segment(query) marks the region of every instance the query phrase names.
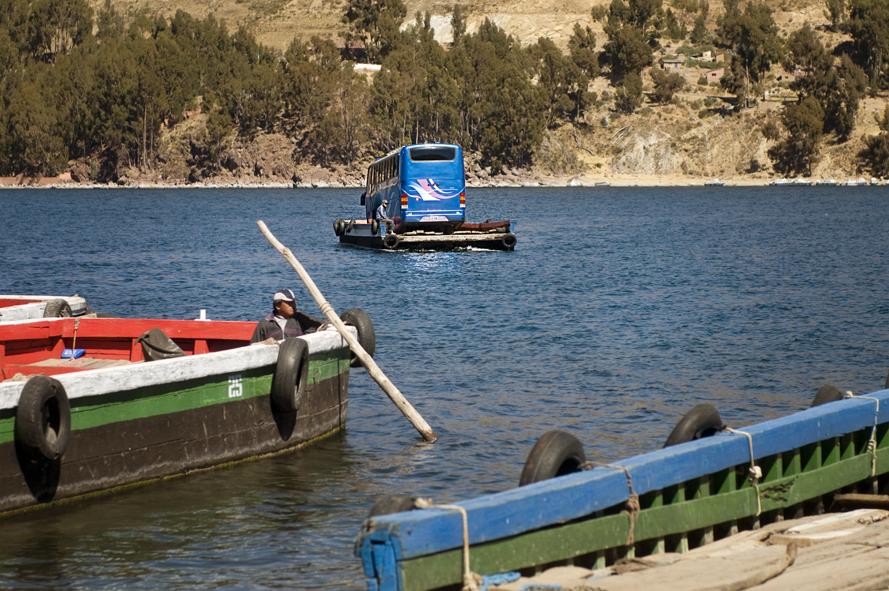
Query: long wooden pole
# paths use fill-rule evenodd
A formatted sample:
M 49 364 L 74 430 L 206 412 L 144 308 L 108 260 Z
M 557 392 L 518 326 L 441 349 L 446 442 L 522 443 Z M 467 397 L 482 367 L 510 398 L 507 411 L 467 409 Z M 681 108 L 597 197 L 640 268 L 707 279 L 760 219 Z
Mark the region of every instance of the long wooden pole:
M 256 221 L 262 233 L 269 242 L 295 270 L 324 315 L 337 330 L 349 345 L 352 351 L 365 367 L 371 376 L 427 442 L 435 442 L 437 437 L 428 424 L 384 373 L 351 333 L 347 330 L 345 325 L 324 297 L 314 282 L 300 263 L 289 249 L 277 240 L 262 220 Z

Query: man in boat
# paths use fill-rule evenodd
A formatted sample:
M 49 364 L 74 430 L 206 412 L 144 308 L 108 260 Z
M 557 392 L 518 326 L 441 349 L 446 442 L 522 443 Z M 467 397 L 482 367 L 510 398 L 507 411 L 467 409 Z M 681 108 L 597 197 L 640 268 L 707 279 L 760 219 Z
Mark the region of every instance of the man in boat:
M 259 322 L 251 338 L 251 342 L 259 342 L 269 339 L 281 340 L 287 337 L 294 337 L 301 336 L 307 332 L 313 332 L 321 323 L 305 315 L 297 312 L 297 306 L 294 292 L 288 287 L 275 292 L 273 296 L 273 311 Z M 308 325 L 304 327 L 304 323 Z
M 391 231 L 394 224 L 394 222 L 387 214 L 388 200 L 384 198 L 378 208 L 374 212 L 374 219 L 378 221 L 381 235 L 385 235 L 386 231 Z

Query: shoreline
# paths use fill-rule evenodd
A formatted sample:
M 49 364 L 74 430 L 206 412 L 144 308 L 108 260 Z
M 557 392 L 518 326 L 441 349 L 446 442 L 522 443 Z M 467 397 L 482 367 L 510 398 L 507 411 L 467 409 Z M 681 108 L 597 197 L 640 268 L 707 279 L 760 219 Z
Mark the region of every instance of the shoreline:
M 501 178 L 489 179 L 467 178 L 467 188 L 574 188 L 639 187 L 665 188 L 678 187 L 750 187 L 785 186 L 889 186 L 889 179 L 857 177 L 851 178 L 801 178 L 759 177 L 755 178 L 737 177 L 723 179 L 692 177 L 673 175 L 624 175 L 612 176 L 530 177 L 515 175 L 507 175 Z M 357 185 L 322 181 L 297 183 L 281 181 L 255 182 L 232 181 L 226 182 L 204 182 L 196 183 L 166 182 L 86 183 L 54 178 L 26 179 L 19 177 L 0 177 L 0 190 L 49 189 L 72 190 L 142 189 L 146 190 L 167 189 L 346 189 L 362 190 L 363 185 Z

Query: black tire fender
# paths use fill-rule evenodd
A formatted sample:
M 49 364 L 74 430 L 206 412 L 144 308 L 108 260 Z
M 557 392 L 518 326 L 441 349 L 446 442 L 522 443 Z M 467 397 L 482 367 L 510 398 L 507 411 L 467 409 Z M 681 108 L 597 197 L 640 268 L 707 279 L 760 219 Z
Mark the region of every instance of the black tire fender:
M 726 428 L 716 407 L 706 402 L 695 406 L 679 420 L 662 447 L 666 447 L 711 436 Z
M 501 243 L 505 249 L 510 250 L 514 249 L 517 241 L 515 234 L 507 234 L 501 238 Z
M 309 356 L 307 343 L 302 338 L 286 338 L 279 346 L 277 362 L 273 378 L 270 396 L 272 405 L 274 409 L 283 413 L 290 413 L 297 412 L 308 386 L 308 376 Z
M 400 238 L 396 234 L 390 233 L 383 238 L 383 244 L 385 248 L 392 250 L 396 249 L 400 242 Z
M 819 388 L 814 397 L 810 406 L 813 407 L 832 402 L 844 399 L 846 394 L 831 384 L 824 384 Z
M 537 441 L 527 456 L 519 481 L 519 486 L 525 485 L 581 471 L 586 460 L 582 444 L 576 437 L 569 433 L 559 430 L 550 430 L 543 434 Z
M 355 224 L 355 220 L 354 219 L 350 219 L 345 228 L 345 232 L 350 234 L 353 229 Z
M 343 234 L 345 229 L 345 220 L 338 218 L 333 223 L 333 228 L 336 235 L 339 236 Z
M 375 219 L 371 221 L 371 229 L 372 235 L 376 235 L 378 234 L 380 225 L 378 220 Z
M 56 379 L 41 375 L 35 375 L 26 382 L 20 394 L 16 411 L 14 429 L 15 442 L 21 451 L 33 459 L 57 460 L 62 457 L 67 448 L 70 437 L 71 423 L 70 404 L 64 387 Z
M 414 510 L 416 498 L 404 495 L 388 495 L 379 498 L 369 510 L 368 517 L 380 516 L 390 514 Z
M 374 356 L 376 343 L 374 326 L 370 318 L 365 311 L 359 308 L 352 308 L 343 312 L 340 317 L 344 324 L 354 326 L 357 330 L 359 343 L 366 352 L 372 357 Z M 350 363 L 352 367 L 359 367 L 361 364 L 357 357 L 353 355 Z
M 71 317 L 73 314 L 70 306 L 66 300 L 59 298 L 61 299 L 53 299 L 46 302 L 43 315 L 44 318 L 67 317 Z

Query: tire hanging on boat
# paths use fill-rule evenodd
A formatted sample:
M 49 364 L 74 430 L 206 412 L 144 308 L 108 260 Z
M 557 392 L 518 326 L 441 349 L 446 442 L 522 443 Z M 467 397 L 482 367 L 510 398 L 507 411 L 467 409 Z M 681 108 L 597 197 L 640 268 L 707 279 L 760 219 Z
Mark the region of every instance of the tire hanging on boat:
M 388 495 L 379 498 L 369 510 L 368 517 L 380 516 L 407 511 L 415 509 L 415 504 L 416 498 L 404 495 Z
M 357 330 L 359 344 L 372 358 L 375 352 L 375 332 L 373 324 L 371 320 L 365 311 L 359 308 L 352 308 L 343 312 L 340 317 L 344 324 L 354 326 Z M 361 364 L 356 356 L 353 354 L 350 363 L 351 367 L 359 367 Z
M 379 231 L 380 226 L 378 220 L 375 219 L 371 221 L 371 229 L 372 235 L 377 235 Z
M 666 440 L 663 447 L 666 447 L 711 436 L 726 428 L 716 407 L 707 403 L 697 405 L 681 418 Z
M 70 305 L 66 300 L 60 298 L 58 299 L 53 299 L 46 302 L 43 315 L 44 318 L 67 317 L 71 317 L 73 314 Z
M 388 249 L 393 250 L 397 247 L 400 242 L 399 237 L 393 233 L 389 233 L 384 237 L 383 242 L 384 247 Z
M 581 471 L 586 460 L 582 444 L 576 437 L 564 431 L 558 430 L 550 430 L 543 434 L 534 445 L 527 457 L 520 477 L 519 486 L 525 485 Z
M 507 234 L 501 238 L 501 243 L 505 249 L 510 250 L 514 249 L 516 243 L 516 239 L 515 235 L 511 234 Z
M 339 218 L 334 221 L 333 226 L 336 235 L 341 236 L 344 232 L 346 223 L 344 219 Z
M 810 406 L 813 407 L 832 402 L 844 399 L 846 397 L 845 393 L 840 390 L 831 384 L 824 384 L 819 388 L 814 397 Z
M 14 429 L 14 440 L 19 449 L 32 459 L 57 460 L 65 453 L 70 437 L 71 424 L 70 405 L 65 389 L 56 379 L 41 375 L 35 375 L 28 380 L 21 391 L 16 410 Z
M 308 386 L 308 371 L 309 361 L 308 346 L 304 339 L 294 337 L 285 339 L 279 346 L 279 351 L 270 394 L 272 407 L 282 413 L 293 413 L 298 411 L 300 404 Z

